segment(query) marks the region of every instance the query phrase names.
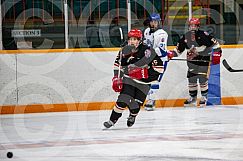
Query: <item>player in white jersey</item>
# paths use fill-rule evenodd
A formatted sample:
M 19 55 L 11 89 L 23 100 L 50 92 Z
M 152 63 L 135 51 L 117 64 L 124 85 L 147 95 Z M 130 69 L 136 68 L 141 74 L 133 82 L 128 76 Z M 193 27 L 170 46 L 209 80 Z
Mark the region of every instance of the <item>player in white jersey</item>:
M 159 88 L 159 83 L 161 80 L 163 76 L 163 74 L 166 68 L 168 61 L 171 57 L 170 56 L 170 52 L 167 52 L 167 42 L 168 36 L 167 32 L 163 30 L 160 26 L 161 19 L 159 14 L 155 13 L 154 13 L 150 15 L 149 20 L 150 21 L 149 26 L 144 32 L 144 43 L 146 44 L 155 50 L 156 54 L 160 57 L 163 62 L 162 69 L 163 71 L 158 80 L 155 84 L 152 84 L 147 98 L 148 98 L 147 102 L 145 105 L 145 110 L 150 111 L 154 110 L 155 106 L 156 95 L 155 94 L 156 92 Z

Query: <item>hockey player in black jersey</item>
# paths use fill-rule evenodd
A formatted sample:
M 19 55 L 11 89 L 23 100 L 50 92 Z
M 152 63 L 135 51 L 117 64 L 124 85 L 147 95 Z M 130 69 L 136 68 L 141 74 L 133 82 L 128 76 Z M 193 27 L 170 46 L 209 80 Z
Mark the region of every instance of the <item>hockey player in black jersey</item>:
M 200 107 L 205 106 L 207 101 L 208 87 L 208 80 L 210 63 L 215 64 L 220 64 L 220 59 L 222 52 L 221 48 L 217 40 L 206 32 L 199 29 L 200 25 L 200 20 L 197 18 L 191 18 L 189 21 L 189 31 L 184 34 L 177 44 L 177 47 L 173 51 L 174 56 L 178 56 L 185 50 L 187 50 L 187 62 L 188 70 L 187 74 L 188 82 L 189 93 L 190 97 L 184 102 L 184 106 L 196 106 L 197 104 L 198 84 L 198 80 L 201 91 Z
M 142 105 L 143 105 L 152 82 L 157 80 L 161 72 L 163 71 L 162 66 L 162 62 L 153 49 L 142 43 L 142 34 L 141 30 L 136 29 L 132 29 L 128 34 L 128 44 L 122 48 L 119 52 L 114 64 L 114 76 L 112 80 L 112 87 L 115 92 L 120 92 L 119 96 L 113 109 L 110 116 L 109 120 L 102 124 L 107 128 L 109 128 L 115 124 L 122 115 L 122 113 L 127 107 L 129 110 L 129 116 L 127 120 L 127 126 L 130 127 L 135 123 L 135 119 L 139 112 Z

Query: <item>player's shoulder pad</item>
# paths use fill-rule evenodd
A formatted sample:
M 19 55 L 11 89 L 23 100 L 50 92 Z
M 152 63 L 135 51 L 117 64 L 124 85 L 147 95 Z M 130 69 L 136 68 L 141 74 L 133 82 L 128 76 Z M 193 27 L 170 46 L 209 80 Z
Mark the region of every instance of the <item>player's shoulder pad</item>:
M 209 36 L 209 33 L 207 31 L 199 30 L 198 30 L 198 34 L 200 35 L 204 35 Z
M 166 31 L 162 29 L 157 29 L 159 30 L 156 30 L 154 34 L 159 35 L 168 35 Z
M 145 29 L 144 32 L 144 36 L 147 35 L 149 35 L 150 29 L 149 27 Z
M 152 54 L 152 50 L 149 48 L 147 48 L 146 50 L 145 48 L 144 55 L 146 58 L 150 58 Z
M 180 36 L 179 42 L 180 41 L 184 41 L 186 36 L 185 34 L 181 35 Z

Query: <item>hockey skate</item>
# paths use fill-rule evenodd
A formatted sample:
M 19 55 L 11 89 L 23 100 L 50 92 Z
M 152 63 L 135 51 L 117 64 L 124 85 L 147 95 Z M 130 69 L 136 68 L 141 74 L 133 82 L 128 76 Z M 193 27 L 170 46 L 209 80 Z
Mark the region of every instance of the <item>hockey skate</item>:
M 199 107 L 205 107 L 207 102 L 207 97 L 203 96 L 202 96 L 199 103 Z
M 135 118 L 137 117 L 130 114 L 128 118 L 127 119 L 127 126 L 130 127 L 135 123 Z
M 155 108 L 155 100 L 150 100 L 152 99 L 148 100 L 144 107 L 145 110 L 148 111 L 153 111 Z
M 196 107 L 197 103 L 197 97 L 191 97 L 184 102 L 184 107 Z
M 106 128 L 110 128 L 110 127 L 114 126 L 115 123 L 110 120 L 103 123 L 103 124 Z

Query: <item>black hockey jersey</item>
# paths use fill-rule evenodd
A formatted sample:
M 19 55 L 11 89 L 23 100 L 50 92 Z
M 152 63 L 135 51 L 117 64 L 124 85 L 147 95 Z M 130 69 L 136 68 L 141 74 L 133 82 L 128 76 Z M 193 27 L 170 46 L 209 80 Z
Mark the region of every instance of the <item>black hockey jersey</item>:
M 114 75 L 116 75 L 118 74 L 118 70 L 120 67 L 121 71 L 121 76 L 124 76 L 129 77 L 128 70 L 128 66 L 130 65 L 138 67 L 147 67 L 148 69 L 148 78 L 146 79 L 142 78 L 144 79 L 137 80 L 135 81 L 142 83 L 146 83 L 146 84 L 151 82 L 157 80 L 160 74 L 163 73 L 163 63 L 159 57 L 157 55 L 154 50 L 155 49 L 152 49 L 146 45 L 142 43 L 136 48 L 136 49 L 134 53 L 126 55 L 123 54 L 121 49 L 119 52 L 114 63 Z
M 190 51 L 190 49 L 195 48 L 195 52 L 198 54 L 191 60 L 203 60 L 210 61 L 211 57 L 211 54 L 213 50 L 216 51 L 221 51 L 220 45 L 219 44 L 217 40 L 212 36 L 206 32 L 205 32 L 201 30 L 196 30 L 198 31 L 189 31 L 184 35 L 181 38 L 177 44 L 177 46 L 176 48 L 178 53 L 182 53 L 186 49 L 188 54 Z M 197 61 L 188 61 L 188 63 L 187 63 L 189 68 L 195 68 L 192 66 L 196 65 L 203 66 L 208 66 L 209 64 L 209 62 Z

